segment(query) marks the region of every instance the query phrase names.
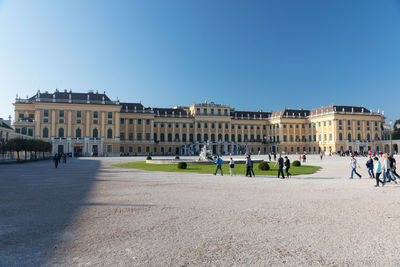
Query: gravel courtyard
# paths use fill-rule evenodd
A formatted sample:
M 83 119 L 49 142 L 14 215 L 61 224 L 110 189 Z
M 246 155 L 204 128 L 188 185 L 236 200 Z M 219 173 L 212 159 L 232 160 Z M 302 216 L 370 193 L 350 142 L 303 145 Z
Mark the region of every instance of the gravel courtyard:
M 366 158 L 359 158 L 363 179 L 349 179 L 348 158 L 326 157 L 321 161 L 315 156 L 309 156 L 309 165 L 319 165 L 324 168 L 313 175 L 299 176 L 284 180 L 273 177 L 259 176 L 255 178 L 220 176 L 203 174 L 167 173 L 115 168 L 112 164 L 144 159 L 140 158 L 85 158 L 72 160 L 55 170 L 51 161 L 0 166 L 0 266 L 201 266 L 230 266 L 234 265 L 255 266 L 297 266 L 302 265 L 325 266 L 364 265 L 387 266 L 400 265 L 400 186 L 388 185 L 382 188 L 374 188 L 374 180 L 369 179 L 365 167 Z

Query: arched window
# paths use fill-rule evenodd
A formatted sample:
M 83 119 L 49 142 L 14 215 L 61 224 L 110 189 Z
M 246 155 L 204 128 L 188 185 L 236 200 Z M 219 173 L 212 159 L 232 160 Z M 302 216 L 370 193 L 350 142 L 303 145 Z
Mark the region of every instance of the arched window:
M 166 134 L 162 133 L 160 135 L 160 141 L 163 142 L 165 141 L 165 135 Z
M 170 133 L 168 133 L 168 142 L 172 142 L 172 134 Z
M 189 136 L 189 140 L 190 142 L 194 142 L 194 138 L 193 134 L 190 134 Z
M 215 134 L 211 134 L 211 141 L 213 141 L 214 143 L 215 139 Z
M 248 141 L 248 137 L 246 133 L 244 136 L 244 141 L 247 142 Z
M 76 138 L 81 138 L 81 129 L 79 128 L 76 129 L 76 135 L 75 133 Z
M 96 127 L 94 130 L 93 128 L 93 138 L 98 138 L 98 131 Z
M 186 134 L 182 134 L 182 141 L 184 142 L 188 141 L 185 139 L 187 139 L 187 135 Z
M 60 128 L 59 130 L 58 128 L 58 137 L 64 137 L 64 128 Z
M 349 132 L 348 136 L 348 140 L 351 141 L 351 134 Z
M 378 134 L 375 134 L 375 140 L 379 140 L 379 138 Z M 377 151 L 379 151 L 378 148 Z
M 176 135 L 175 133 L 175 141 L 179 141 L 180 140 L 178 132 Z
M 222 141 L 222 134 L 218 134 L 218 140 L 216 141 Z
M 112 129 L 108 129 L 107 132 L 107 138 L 112 138 L 113 134 L 112 133 Z
M 49 128 L 45 127 L 43 129 L 43 135 L 42 133 L 43 138 L 48 138 L 48 129 Z
M 227 134 L 225 134 L 225 140 L 223 141 L 228 142 L 229 142 L 229 135 Z
M 208 134 L 204 134 L 204 141 L 208 141 Z
M 200 142 L 201 142 L 201 134 L 197 134 L 197 141 Z
M 241 134 L 238 134 L 238 142 L 242 142 L 242 139 Z
M 357 138 L 360 142 L 361 139 L 361 135 L 362 134 L 358 133 Z
M 21 135 L 22 134 L 26 135 L 27 133 L 27 128 L 25 127 L 23 127 L 21 131 Z
M 250 139 L 253 143 L 254 139 L 254 135 L 250 135 Z
M 367 136 L 367 140 L 370 141 L 370 134 L 368 132 Z
M 340 141 L 343 140 L 343 134 L 341 133 L 339 133 L 339 139 Z
M 234 142 L 235 142 L 235 135 L 233 133 L 231 136 L 231 141 Z

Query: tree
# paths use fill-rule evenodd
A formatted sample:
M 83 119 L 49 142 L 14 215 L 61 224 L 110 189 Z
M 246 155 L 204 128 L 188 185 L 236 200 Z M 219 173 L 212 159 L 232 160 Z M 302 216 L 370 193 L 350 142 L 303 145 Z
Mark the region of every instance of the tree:
M 400 119 L 399 119 L 395 121 L 392 132 L 392 139 L 400 139 Z
M 19 153 L 24 150 L 24 144 L 23 146 L 24 140 L 25 139 L 19 138 L 12 138 L 14 139 L 10 139 L 7 143 L 7 150 L 11 152 L 16 152 L 17 154 L 17 161 L 21 160 L 20 159 L 20 157 Z

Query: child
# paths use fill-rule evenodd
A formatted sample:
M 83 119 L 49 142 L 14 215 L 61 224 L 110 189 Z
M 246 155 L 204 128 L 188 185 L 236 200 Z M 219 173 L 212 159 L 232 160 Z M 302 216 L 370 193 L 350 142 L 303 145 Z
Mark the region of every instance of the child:
M 234 170 L 234 161 L 232 157 L 231 156 L 229 165 L 230 167 L 230 175 L 231 177 L 234 173 L 236 176 L 236 172 Z
M 374 171 L 377 185 L 376 183 L 375 187 L 379 187 L 379 182 L 383 184 L 381 185 L 384 186 L 384 182 L 378 178 L 380 177 L 382 171 L 381 168 L 381 164 L 378 158 L 379 157 L 374 157 Z

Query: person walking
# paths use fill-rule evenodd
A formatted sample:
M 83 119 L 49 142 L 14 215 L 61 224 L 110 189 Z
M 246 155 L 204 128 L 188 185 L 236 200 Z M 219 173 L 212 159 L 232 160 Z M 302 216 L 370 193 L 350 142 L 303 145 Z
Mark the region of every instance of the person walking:
M 273 153 L 274 157 L 274 161 L 276 161 L 277 157 L 276 153 L 275 152 Z
M 374 175 L 374 163 L 372 158 L 370 154 L 368 157 L 367 163 L 366 161 L 366 166 L 368 170 L 368 174 L 370 175 L 370 178 L 375 178 Z
M 397 175 L 396 169 L 397 169 L 396 165 L 396 161 L 394 157 L 393 156 L 392 154 L 393 164 L 392 169 L 393 173 L 396 177 L 400 179 L 400 177 L 398 173 Z
M 357 172 L 356 168 L 358 167 L 361 168 L 357 161 L 354 157 L 355 156 L 351 156 L 350 166 L 352 169 L 350 179 L 353 179 L 354 172 L 361 180 L 362 176 Z
M 55 168 L 59 167 L 58 166 L 59 161 L 58 156 L 58 154 L 56 153 L 53 158 L 53 160 L 55 164 Z
M 378 178 L 380 177 L 382 171 L 381 168 L 381 164 L 378 158 L 379 157 L 374 157 L 374 171 L 375 175 L 376 183 L 375 187 L 379 187 L 379 181 L 384 187 L 384 182 Z
M 307 162 L 306 161 L 306 154 L 304 152 L 303 157 L 303 163 Z
M 64 152 L 63 157 L 63 163 L 66 164 L 67 162 L 67 156 Z
M 269 162 L 271 162 L 271 154 L 270 153 L 268 154 Z
M 285 171 L 287 176 L 287 178 L 291 177 L 291 175 L 289 171 L 290 167 L 290 161 L 287 156 L 284 157 L 285 161 L 284 163 L 285 167 Z
M 275 164 L 274 167 L 277 165 L 278 165 L 278 178 L 280 178 L 280 174 L 282 175 L 282 179 L 285 179 L 283 171 L 284 163 L 284 161 L 282 157 L 281 158 L 281 154 L 279 154 L 278 159 Z
M 216 166 L 217 164 L 216 170 L 214 174 L 215 175 L 217 174 L 218 170 L 219 169 L 220 169 L 221 175 L 222 177 L 223 175 L 222 164 L 223 162 L 219 155 L 218 154 L 216 161 Z
M 253 168 L 253 161 L 251 159 L 250 154 L 248 157 L 249 161 L 250 171 L 250 174 L 252 174 L 254 178 L 255 176 L 255 174 Z M 250 176 L 251 178 L 251 175 Z
M 322 162 L 323 157 L 323 153 L 321 151 L 320 155 L 320 159 Z
M 385 183 L 388 181 L 386 180 L 392 181 L 396 184 L 397 184 L 396 177 L 395 179 L 394 174 L 391 168 L 391 166 L 390 157 L 388 153 L 384 153 L 382 154 L 383 162 L 382 166 L 383 172 L 383 182 Z
M 236 176 L 236 171 L 235 173 L 234 168 L 235 166 L 233 158 L 231 156 L 229 165 L 230 169 L 230 175 L 231 177 L 234 173 Z
M 249 156 L 247 156 L 246 159 L 246 176 L 251 177 L 252 177 L 251 174 L 250 169 L 251 161 Z

